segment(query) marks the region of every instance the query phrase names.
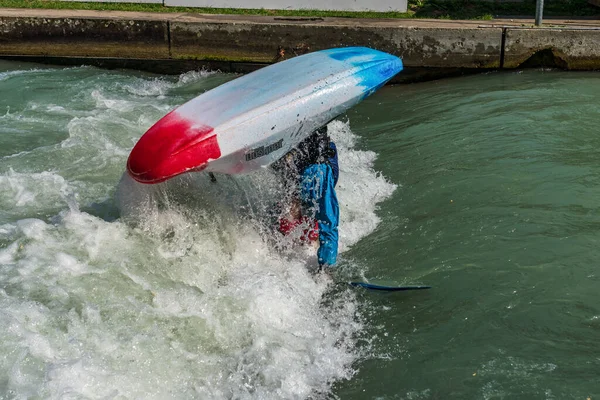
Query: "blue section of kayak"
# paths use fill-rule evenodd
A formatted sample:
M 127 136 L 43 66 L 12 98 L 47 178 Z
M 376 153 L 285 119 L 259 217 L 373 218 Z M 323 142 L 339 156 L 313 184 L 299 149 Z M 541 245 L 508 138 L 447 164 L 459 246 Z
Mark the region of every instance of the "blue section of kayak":
M 360 287 L 371 290 L 384 291 L 400 291 L 417 290 L 430 289 L 432 286 L 388 286 L 372 284 L 364 282 L 350 282 L 350 285 L 357 287 Z
M 368 54 L 368 50 L 372 50 L 371 49 L 359 47 L 348 47 L 344 48 L 336 48 L 323 51 L 329 54 L 330 57 L 335 59 L 339 61 L 350 61 L 358 58 L 363 57 Z
M 359 80 L 359 85 L 367 89 L 365 97 L 373 93 L 403 69 L 403 64 L 400 58 L 387 53 L 364 47 L 350 47 L 348 48 L 337 48 L 322 51 L 333 59 L 347 63 L 355 67 L 359 67 L 367 65 L 369 66 L 359 71 L 356 75 Z

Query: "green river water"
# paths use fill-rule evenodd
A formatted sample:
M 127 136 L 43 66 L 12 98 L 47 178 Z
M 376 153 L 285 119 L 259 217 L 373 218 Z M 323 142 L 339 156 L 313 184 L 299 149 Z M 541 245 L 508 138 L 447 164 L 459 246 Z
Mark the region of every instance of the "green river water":
M 340 263 L 334 274 L 337 285 L 306 270 L 315 261 L 313 252 L 274 236 L 264 224 L 282 189 L 268 170 L 234 178 L 221 176 L 215 185 L 202 173 L 188 174 L 159 185 L 143 186 L 121 178 L 129 151 L 141 135 L 168 111 L 206 90 L 232 79 L 233 75 L 194 71 L 175 77 L 86 67 L 64 68 L 0 61 L 0 399 L 308 399 L 592 399 L 600 397 L 600 308 L 598 304 L 600 216 L 597 205 L 600 198 L 599 74 L 538 70 L 488 74 L 409 85 L 387 86 L 328 126 L 340 150 Z M 354 278 L 390 284 L 429 284 L 432 290 L 383 294 L 348 287 L 343 283 Z

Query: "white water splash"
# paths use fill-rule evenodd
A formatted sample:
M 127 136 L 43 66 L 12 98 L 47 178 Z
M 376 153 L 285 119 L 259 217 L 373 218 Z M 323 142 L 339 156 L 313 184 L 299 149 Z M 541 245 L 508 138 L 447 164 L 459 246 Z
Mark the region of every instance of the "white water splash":
M 188 174 L 162 185 L 144 186 L 130 182 L 120 185 L 120 201 L 132 219 L 110 222 L 88 212 L 90 202 L 106 203 L 115 184 L 113 171 L 123 169 L 127 154 L 136 137 L 169 107 L 169 90 L 206 77 L 201 74 L 185 74 L 176 82 L 167 84 L 155 78 L 102 86 L 95 81 L 84 88 L 89 115 L 77 111 L 65 127 L 69 136 L 58 145 L 1 160 L 15 167 L 0 178 L 9 189 L 0 198 L 10 213 L 0 226 L 0 327 L 0 372 L 0 398 L 167 398 L 256 399 L 302 398 L 326 396 L 334 382 L 351 378 L 361 350 L 355 346 L 364 325 L 354 291 L 332 289 L 328 280 L 310 275 L 307 265 L 314 261 L 314 250 L 302 247 L 293 251 L 277 251 L 265 220 L 279 189 L 268 170 L 240 178 L 219 177 L 219 184 L 213 185 L 204 174 Z M 376 228 L 376 203 L 391 194 L 395 187 L 371 169 L 375 154 L 356 150 L 349 124 L 335 122 L 329 127 L 340 149 L 340 178 L 338 192 L 341 208 L 341 247 L 342 252 Z M 37 110 L 68 115 L 71 109 L 53 99 L 51 105 L 40 104 Z M 24 171 L 26 165 L 39 165 L 40 170 L 32 173 Z M 137 103 L 131 96 L 147 96 L 147 101 Z

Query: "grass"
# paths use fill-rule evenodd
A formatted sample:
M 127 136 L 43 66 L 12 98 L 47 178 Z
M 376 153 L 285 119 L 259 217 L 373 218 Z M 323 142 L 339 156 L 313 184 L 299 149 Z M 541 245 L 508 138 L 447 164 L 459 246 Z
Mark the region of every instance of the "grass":
M 479 0 L 408 0 L 408 12 L 404 13 L 396 12 L 354 12 L 310 10 L 279 10 L 257 9 L 207 8 L 167 7 L 157 4 L 107 3 L 72 2 L 53 0 L 0 0 L 0 8 L 70 9 L 157 12 L 177 12 L 215 14 L 236 14 L 253 15 L 313 17 L 384 18 L 426 18 L 449 19 L 477 19 L 490 20 L 500 16 L 526 16 L 533 17 L 535 13 L 535 0 L 525 0 L 521 2 L 502 2 Z M 600 9 L 588 4 L 586 0 L 545 0 L 544 17 L 560 16 L 565 17 L 587 17 L 600 15 Z

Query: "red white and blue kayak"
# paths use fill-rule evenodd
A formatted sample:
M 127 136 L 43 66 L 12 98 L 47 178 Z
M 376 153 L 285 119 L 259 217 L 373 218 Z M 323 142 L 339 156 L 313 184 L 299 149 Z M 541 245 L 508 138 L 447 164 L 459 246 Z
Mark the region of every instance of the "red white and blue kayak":
M 314 52 L 277 63 L 238 78 L 206 92 L 177 108 L 161 119 L 144 134 L 131 151 L 127 164 L 127 170 L 136 181 L 150 184 L 162 182 L 185 172 L 203 170 L 228 174 L 245 173 L 268 165 L 277 160 L 313 132 L 376 91 L 404 67 L 398 57 L 365 47 L 349 47 Z

